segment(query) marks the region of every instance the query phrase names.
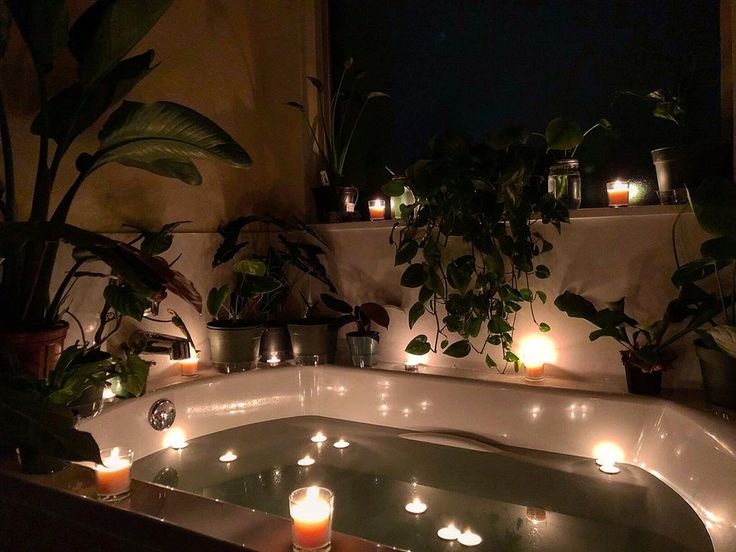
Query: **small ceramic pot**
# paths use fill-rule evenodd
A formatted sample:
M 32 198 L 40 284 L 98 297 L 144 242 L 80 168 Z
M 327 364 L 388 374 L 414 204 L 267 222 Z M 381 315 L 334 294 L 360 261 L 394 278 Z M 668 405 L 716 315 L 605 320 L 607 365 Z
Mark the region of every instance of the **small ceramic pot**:
M 265 328 L 261 325 L 251 326 L 240 326 L 222 321 L 214 321 L 207 324 L 207 328 L 210 345 L 211 360 L 216 368 L 225 373 L 240 372 L 255 368 L 258 362 L 261 338 Z
M 32 331 L 0 331 L 0 343 L 4 344 L 8 349 L 16 354 L 23 368 L 40 379 L 45 379 L 56 364 L 61 354 L 69 326 L 67 322 L 61 322 L 51 328 Z
M 705 394 L 708 401 L 714 404 L 730 408 L 736 408 L 736 359 L 718 351 L 705 347 L 702 341 L 696 339 L 696 354 L 699 360 L 702 374 Z
M 374 366 L 376 358 L 379 348 L 379 333 L 374 331 L 364 333 L 356 332 L 350 332 L 346 334 L 351 360 L 353 366 L 362 368 Z

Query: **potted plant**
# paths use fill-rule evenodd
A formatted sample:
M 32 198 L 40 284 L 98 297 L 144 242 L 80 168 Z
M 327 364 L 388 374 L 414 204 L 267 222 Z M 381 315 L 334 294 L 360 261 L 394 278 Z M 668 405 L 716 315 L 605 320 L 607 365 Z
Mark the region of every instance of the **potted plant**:
M 265 267 L 264 275 L 280 285 L 272 291 L 263 293 L 255 306 L 255 311 L 251 316 L 265 324 L 260 346 L 262 361 L 273 358 L 283 361 L 293 358 L 290 338 L 286 323 L 285 302 L 296 292 L 306 311 L 311 309 L 301 287 L 314 281 L 322 282 L 332 293 L 335 289 L 321 260 L 325 253 L 323 246 L 328 245 L 311 227 L 296 219 L 288 220 L 268 215 L 262 216 L 253 215 L 239 218 L 221 227 L 219 231 L 223 239 L 214 257 L 213 266 L 228 262 L 240 251 L 245 251 L 250 258 L 260 261 Z M 252 224 L 260 225 L 268 232 L 274 227 L 280 231 L 275 242 L 259 250 L 248 241 L 240 241 L 240 235 Z M 297 350 L 301 351 L 303 346 L 297 342 Z
M 143 103 L 124 101 L 111 113 L 98 135 L 100 144 L 96 152 L 79 154 L 75 163 L 77 178 L 60 194 L 61 200 L 53 209 L 50 200 L 59 193 L 57 175 L 65 157 L 78 137 L 106 112 L 120 103 L 132 88 L 155 68 L 153 50 L 126 58 L 133 47 L 142 39 L 170 6 L 171 0 L 134 3 L 117 0 L 94 3 L 68 28 L 65 1 L 46 6 L 36 1 L 0 3 L 0 19 L 10 22 L 10 14 L 30 52 L 36 73 L 41 110 L 31 126 L 40 143 L 31 210 L 27 222 L 19 218 L 13 148 L 4 102 L 0 99 L 0 132 L 4 170 L 1 203 L 0 248 L 4 262 L 0 284 L 0 342 L 14 350 L 29 370 L 43 377 L 56 362 L 68 327 L 61 319 L 58 303 L 52 301 L 51 282 L 60 240 L 92 253 L 149 298 L 160 299 L 165 290 L 177 285 L 167 264 L 156 257 L 146 259 L 128 245 L 65 223 L 78 191 L 87 178 L 103 166 L 116 162 L 195 185 L 201 184 L 201 176 L 192 159 L 216 159 L 236 167 L 247 167 L 252 162 L 247 154 L 227 133 L 201 114 L 179 104 L 168 102 Z M 66 44 L 77 65 L 78 81 L 53 95 L 47 88 L 55 59 Z M 0 54 L 4 53 L 10 27 L 3 24 L 0 28 Z
M 733 277 L 736 271 L 736 189 L 732 181 L 710 177 L 689 191 L 690 204 L 700 227 L 714 236 L 702 244 L 700 250 L 701 258 L 681 265 L 673 276 L 673 283 L 685 289 L 695 289 L 700 295 L 701 301 L 709 306 L 706 327 L 697 331 L 699 338 L 694 342 L 701 369 L 706 397 L 712 403 L 736 409 L 736 281 Z
M 669 303 L 663 318 L 650 324 L 641 323 L 626 314 L 624 298 L 609 304 L 603 309 L 597 309 L 593 303 L 581 296 L 567 290 L 555 299 L 555 306 L 572 318 L 581 318 L 595 325 L 598 329 L 590 333 L 589 338 L 592 342 L 602 337 L 611 337 L 624 347 L 620 357 L 625 369 L 628 390 L 631 394 L 658 395 L 661 390 L 662 372 L 671 368 L 677 356 L 670 350 L 673 344 L 700 326 L 709 315 L 710 309 L 710 301 L 703 301 L 697 290 L 688 287 L 682 290 L 678 298 Z
M 518 368 L 519 358 L 512 350 L 514 314 L 528 304 L 533 311 L 534 300 L 547 301 L 544 292 L 532 290 L 533 278 L 547 278 L 551 274 L 548 267 L 536 261 L 538 256 L 552 249 L 552 244 L 533 227 L 538 222 L 554 226 L 559 231 L 562 223 L 568 220 L 568 209 L 550 193 L 538 194 L 538 185 L 545 181 L 546 167 L 540 166 L 547 147 L 531 142 L 529 133 L 516 127 L 492 135 L 483 143 L 473 144 L 457 133 L 449 132 L 432 139 L 425 158 L 409 168 L 407 172 L 416 201 L 402 209 L 402 221 L 394 226 L 390 240 L 396 247 L 395 265 L 407 265 L 401 277 L 401 286 L 418 290 L 417 300 L 409 309 L 408 320 L 410 329 L 425 315 L 431 316 L 435 329 L 433 340 L 424 334 L 414 337 L 406 347 L 406 353 L 418 355 L 440 351 L 451 357 L 465 357 L 473 351 L 483 355 L 489 345 L 501 345 L 504 360 Z M 398 196 L 404 189 L 390 182 L 383 190 L 390 196 Z M 484 354 L 488 367 L 498 366 L 490 354 Z M 546 323 L 538 322 L 539 331 L 550 331 Z
M 296 101 L 287 102 L 288 106 L 294 107 L 300 111 L 316 145 L 323 168 L 320 174 L 322 186 L 313 189 L 320 222 L 340 222 L 350 220 L 359 220 L 359 213 L 354 212 L 358 197 L 358 189 L 343 182 L 343 172 L 354 136 L 364 112 L 369 103 L 374 99 L 389 96 L 383 92 L 373 91 L 361 97 L 358 85 L 364 74 L 353 75 L 353 59 L 349 58 L 344 64 L 342 73 L 333 98 L 325 97 L 323 83 L 315 77 L 305 77 L 318 93 L 318 115 L 315 123 L 310 122 L 304 105 Z
M 372 321 L 388 330 L 390 319 L 388 313 L 384 307 L 373 302 L 368 302 L 352 307 L 344 301 L 327 294 L 321 294 L 322 303 L 332 310 L 342 315 L 335 322 L 336 329 L 352 322 L 356 324 L 357 331 L 348 332 L 346 335 L 352 364 L 357 367 L 370 367 L 374 365 L 378 353 L 380 336 L 378 332 L 370 330 Z

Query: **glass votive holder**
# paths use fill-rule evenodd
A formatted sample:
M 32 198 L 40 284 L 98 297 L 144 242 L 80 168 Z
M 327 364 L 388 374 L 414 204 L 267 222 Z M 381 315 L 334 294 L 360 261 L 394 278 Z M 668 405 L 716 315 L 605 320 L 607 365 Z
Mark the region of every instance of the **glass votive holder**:
M 385 200 L 381 199 L 374 199 L 368 201 L 369 212 L 370 220 L 373 221 L 384 220 L 385 216 L 385 211 L 386 205 Z
M 133 450 L 121 447 L 115 447 L 100 450 L 102 464 L 95 464 L 97 498 L 104 501 L 112 501 L 121 500 L 127 497 L 130 492 L 131 479 L 130 474 L 133 461 Z
M 191 357 L 191 358 L 180 360 L 179 363 L 180 370 L 183 377 L 194 377 L 198 375 L 198 365 L 199 361 L 197 357 Z
M 334 493 L 327 488 L 312 486 L 294 490 L 289 497 L 289 508 L 292 521 L 292 549 L 297 552 L 309 552 L 324 551 L 329 549 L 331 542 L 332 519 L 334 506 Z
M 531 381 L 540 381 L 544 379 L 544 363 L 540 364 L 524 364 L 525 375 L 524 376 L 526 380 Z
M 617 179 L 616 181 L 607 183 L 606 186 L 608 198 L 608 203 L 609 207 L 626 207 L 629 203 L 629 191 L 630 187 L 628 182 L 624 182 Z

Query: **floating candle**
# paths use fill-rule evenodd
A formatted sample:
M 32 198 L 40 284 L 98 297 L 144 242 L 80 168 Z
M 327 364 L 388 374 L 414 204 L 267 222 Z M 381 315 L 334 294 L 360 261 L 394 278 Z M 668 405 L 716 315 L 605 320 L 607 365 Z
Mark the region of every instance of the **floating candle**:
M 450 541 L 456 540 L 461 534 L 460 530 L 455 527 L 454 524 L 450 524 L 442 528 L 437 531 L 437 535 L 442 539 Z
M 188 446 L 183 430 L 179 428 L 172 428 L 166 432 L 163 442 L 164 446 L 169 447 L 173 449 L 178 450 L 185 448 Z
M 599 470 L 602 472 L 607 474 L 612 475 L 618 474 L 621 470 L 613 463 L 600 465 Z
M 289 498 L 290 514 L 292 518 L 292 541 L 295 549 L 302 550 L 314 550 L 326 548 L 330 544 L 331 538 L 331 527 L 334 499 L 333 493 L 328 489 L 313 486 L 311 487 L 298 489 L 291 493 Z
M 421 514 L 425 512 L 428 508 L 427 504 L 422 502 L 420 498 L 413 498 L 413 501 L 405 505 L 405 510 L 408 512 L 414 514 Z
M 298 460 L 297 464 L 300 466 L 305 467 L 313 465 L 315 463 L 315 459 L 311 458 L 311 455 L 307 455 L 299 460 Z
M 170 445 L 170 449 L 171 448 L 175 450 L 180 450 L 185 448 L 189 445 L 187 441 L 178 441 L 180 442 L 175 442 Z
M 315 443 L 322 443 L 326 441 L 327 437 L 320 431 L 311 437 L 311 441 Z
M 334 447 L 338 449 L 342 449 L 346 448 L 350 446 L 349 442 L 341 438 L 333 444 L 333 448 Z
M 102 463 L 95 466 L 96 480 L 96 487 L 98 498 L 105 500 L 115 500 L 123 498 L 129 494 L 130 488 L 130 473 L 133 456 L 133 451 L 125 448 L 115 447 L 111 449 L 104 449 L 100 451 Z
M 227 452 L 219 457 L 219 461 L 224 463 L 228 463 L 234 461 L 238 458 L 236 454 L 235 454 L 231 451 L 227 451 Z
M 461 544 L 465 546 L 477 546 L 482 542 L 482 538 L 477 534 L 469 530 L 467 530 L 457 537 L 457 541 Z

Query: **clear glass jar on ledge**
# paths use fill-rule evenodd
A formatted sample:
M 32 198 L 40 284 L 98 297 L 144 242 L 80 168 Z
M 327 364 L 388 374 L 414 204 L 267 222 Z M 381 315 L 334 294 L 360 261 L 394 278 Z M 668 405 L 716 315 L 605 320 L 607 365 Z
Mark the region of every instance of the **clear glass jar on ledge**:
M 548 192 L 554 195 L 556 199 L 560 200 L 570 209 L 578 209 L 581 204 L 581 175 L 579 169 L 579 163 L 577 159 L 562 159 L 554 163 L 550 168 L 548 178 Z

